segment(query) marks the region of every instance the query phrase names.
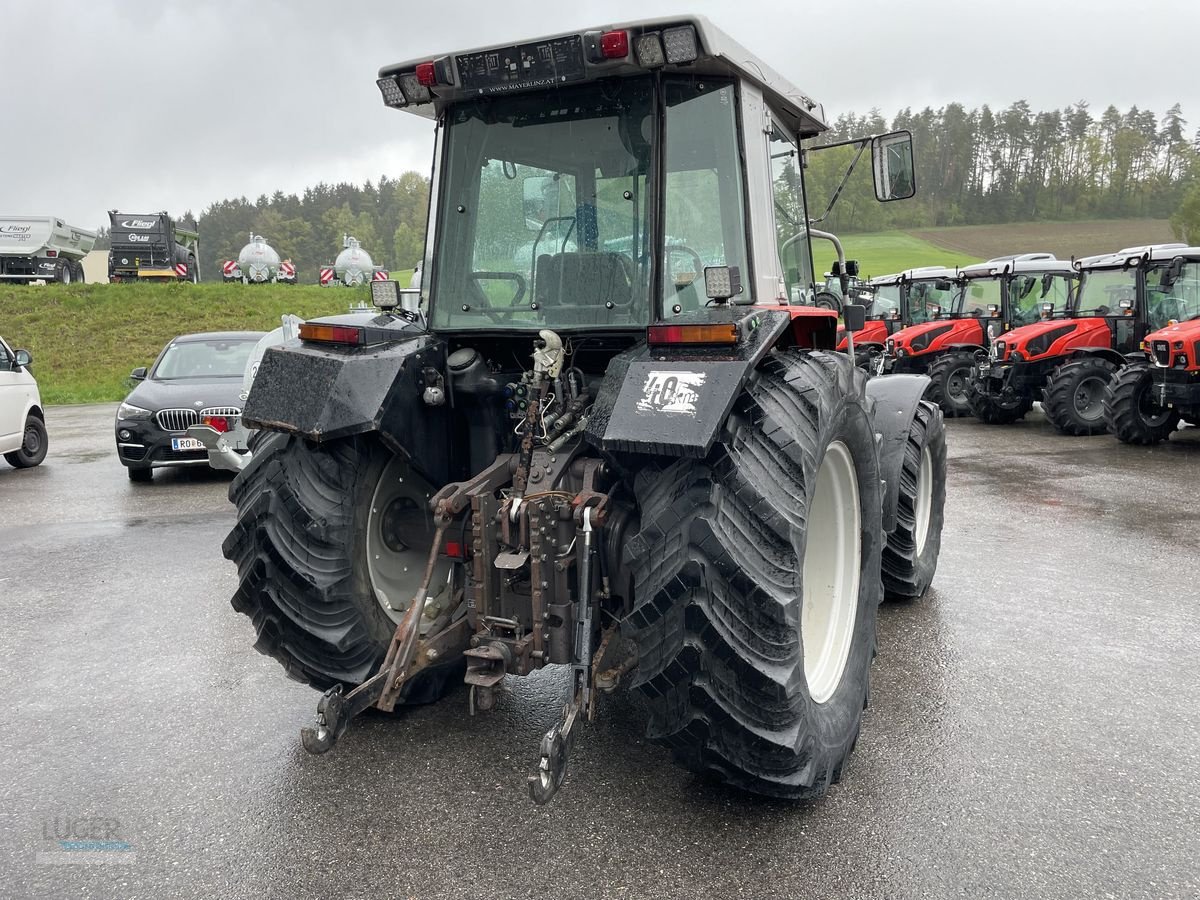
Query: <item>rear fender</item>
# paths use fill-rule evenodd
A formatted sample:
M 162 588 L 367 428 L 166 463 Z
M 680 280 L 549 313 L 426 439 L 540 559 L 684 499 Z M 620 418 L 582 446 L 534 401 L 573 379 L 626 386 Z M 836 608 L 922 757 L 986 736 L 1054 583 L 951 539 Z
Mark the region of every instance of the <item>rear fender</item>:
M 405 454 L 430 482 L 440 484 L 452 480 L 448 417 L 445 406 L 429 406 L 423 401 L 425 369 L 431 368 L 440 373 L 445 371 L 445 343 L 423 332 L 398 330 L 397 341 L 373 346 L 351 347 L 295 342 L 266 349 L 244 406 L 243 421 L 251 427 L 294 433 L 320 444 L 354 435 L 376 432 L 394 449 Z
M 746 330 L 736 346 L 672 347 L 638 345 L 612 359 L 609 365 L 588 421 L 586 436 L 590 444 L 604 451 L 653 454 L 661 456 L 703 458 L 722 432 L 739 391 L 758 364 L 773 347 L 796 340 L 796 325 L 814 325 L 819 331 L 805 330 L 805 337 L 818 338 L 832 348 L 836 318 L 831 316 L 793 316 L 785 309 L 756 309 L 757 327 Z
M 900 480 L 909 433 L 917 407 L 931 381 L 928 377 L 921 375 L 890 375 L 886 377 L 870 379 L 866 384 L 866 395 L 874 404 L 874 428 L 879 437 L 880 472 L 885 482 L 883 528 L 889 533 L 896 528 Z

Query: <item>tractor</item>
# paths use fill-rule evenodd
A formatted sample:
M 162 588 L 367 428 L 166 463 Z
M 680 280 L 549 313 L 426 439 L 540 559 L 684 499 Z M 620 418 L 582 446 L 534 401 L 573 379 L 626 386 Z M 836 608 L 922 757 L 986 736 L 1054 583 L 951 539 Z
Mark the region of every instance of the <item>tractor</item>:
M 942 413 L 922 398 L 928 379 L 915 376 L 871 383 L 835 345 L 837 313 L 794 302 L 780 252 L 785 241 L 805 262 L 792 270 L 809 291 L 814 282 L 802 172 L 802 143 L 827 130 L 823 107 L 702 18 L 672 17 L 427 57 L 383 68 L 376 82 L 385 104 L 436 123 L 435 165 L 420 289 L 403 292 L 393 280 L 364 285 L 377 309 L 304 321 L 297 339 L 266 349 L 244 407 L 253 453 L 229 488 L 238 518 L 222 549 L 238 570 L 233 606 L 253 622 L 259 650 L 277 660 L 289 675 L 324 692 L 300 740 L 310 753 L 329 752 L 358 713 L 436 701 L 456 687 L 470 715 L 504 704 L 506 680 L 559 666 L 566 687 L 527 781 L 532 800 L 546 803 L 564 783 L 571 747 L 611 691 L 624 687 L 644 697 L 648 734 L 687 768 L 748 791 L 783 798 L 816 798 L 839 780 L 860 732 L 881 599 L 921 597 L 936 571 L 943 519 L 946 451 Z M 867 137 L 879 201 L 914 194 L 910 134 Z M 846 307 L 853 328 L 862 308 Z
M 937 286 L 953 271 L 942 267 L 923 267 L 870 279 L 862 288 L 865 324 L 863 329 L 852 336 L 848 330 L 839 328 L 837 350 L 846 351 L 853 339 L 857 364 L 872 373 L 876 372 L 882 359 L 889 336 L 917 321 L 927 321 L 931 315 L 930 304 L 937 308 L 937 301 L 943 299 Z
M 1165 441 L 1183 420 L 1194 426 L 1200 425 L 1200 248 L 1189 248 L 1178 253 L 1168 266 L 1155 268 L 1147 274 L 1147 290 L 1161 294 L 1160 302 L 1171 319 L 1167 326 L 1147 335 L 1142 344 L 1145 352 L 1134 355 L 1110 380 L 1104 402 L 1105 419 L 1109 430 L 1123 443 L 1149 445 Z
M 970 389 L 979 404 L 994 403 L 1001 406 L 1025 405 L 1040 397 L 1047 420 L 1062 434 L 1092 435 L 1106 432 L 1104 401 L 1110 379 L 1135 355 L 1148 333 L 1162 328 L 1184 308 L 1183 301 L 1170 295 L 1169 285 L 1164 282 L 1179 265 L 1173 260 L 1200 258 L 1200 251 L 1181 244 L 1163 244 L 1129 248 L 1076 261 L 1079 284 L 1067 303 L 1043 302 L 1039 321 L 1012 330 L 992 343 L 988 356 L 978 358 Z
M 978 354 L 985 354 L 993 337 L 1014 327 L 1034 321 L 1038 316 L 1037 297 L 1066 302 L 1074 276 L 1072 265 L 1047 253 L 1031 253 L 997 258 L 957 270 L 956 287 L 950 305 L 939 310 L 931 320 L 906 327 L 892 336 L 885 365 L 892 372 L 925 373 L 932 379 L 927 398 L 938 404 L 947 417 L 972 415 L 968 387 Z M 1000 407 L 984 412 L 1016 419 L 1024 415 L 1032 405 L 1022 401 L 1010 407 Z

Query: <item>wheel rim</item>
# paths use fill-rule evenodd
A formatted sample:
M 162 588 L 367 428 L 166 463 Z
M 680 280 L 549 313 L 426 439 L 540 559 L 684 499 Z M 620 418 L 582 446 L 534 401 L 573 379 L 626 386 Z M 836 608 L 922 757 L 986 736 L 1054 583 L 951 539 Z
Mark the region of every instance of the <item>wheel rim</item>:
M 30 425 L 26 427 L 22 448 L 25 455 L 30 458 L 37 456 L 41 449 L 42 445 L 40 433 L 34 426 Z
M 1081 418 L 1092 420 L 1099 419 L 1102 413 L 1104 392 L 1107 381 L 1096 376 L 1091 376 L 1081 380 L 1077 385 L 1074 394 L 1074 408 Z
M 923 553 L 927 540 L 932 507 L 933 466 L 931 452 L 928 446 L 923 449 L 917 480 L 914 513 L 914 537 L 917 557 Z
M 861 559 L 861 514 L 855 464 L 845 443 L 834 442 L 827 449 L 818 474 L 809 517 L 809 526 L 802 569 L 803 585 L 801 625 L 805 675 L 813 701 L 822 704 L 833 695 L 841 681 L 851 646 L 857 613 Z
M 72 280 L 72 275 L 69 266 L 62 269 L 61 278 L 61 283 L 66 284 L 70 284 Z
M 366 547 L 368 576 L 380 607 L 397 624 L 418 591 L 428 560 L 430 547 L 436 531 L 428 505 L 433 490 L 398 457 L 394 457 L 385 467 L 375 488 L 368 515 Z M 427 594 L 433 599 L 445 592 L 450 566 L 450 560 L 443 560 L 437 565 Z
M 1173 412 L 1170 407 L 1163 407 L 1153 402 L 1149 375 L 1145 375 L 1143 383 L 1138 388 L 1137 407 L 1140 415 L 1145 425 L 1151 428 L 1161 427 L 1168 422 Z
M 967 389 L 968 375 L 970 367 L 964 366 L 952 370 L 949 374 L 946 381 L 946 396 L 957 404 L 965 404 L 967 400 Z

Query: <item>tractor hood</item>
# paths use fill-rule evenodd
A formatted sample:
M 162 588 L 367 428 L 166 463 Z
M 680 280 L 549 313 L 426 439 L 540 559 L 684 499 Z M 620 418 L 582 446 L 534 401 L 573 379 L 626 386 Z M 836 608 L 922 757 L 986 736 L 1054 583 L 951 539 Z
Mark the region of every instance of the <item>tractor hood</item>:
M 855 333 L 854 340 L 856 345 L 873 344 L 884 345 L 888 334 L 887 321 L 882 319 L 868 319 L 865 324 L 863 329 Z M 848 348 L 848 336 L 845 328 L 839 327 L 837 331 L 837 350 L 844 351 Z
M 889 348 L 899 355 L 916 355 L 943 347 L 949 344 L 962 344 L 981 345 L 984 337 L 981 321 L 975 318 L 955 319 L 946 318 L 913 325 L 898 331 L 892 336 Z
M 1060 355 L 1069 351 L 1091 348 L 1109 348 L 1111 344 L 1111 330 L 1106 319 L 1098 317 L 1049 319 L 1022 326 L 1006 333 L 995 342 L 996 357 L 1000 359 L 1011 359 L 1015 350 L 1021 356 L 1013 361 L 1029 360 Z
M 1168 326 L 1148 334 L 1145 339 L 1143 345 L 1153 362 L 1163 368 L 1171 367 L 1185 371 L 1200 371 L 1200 317 Z

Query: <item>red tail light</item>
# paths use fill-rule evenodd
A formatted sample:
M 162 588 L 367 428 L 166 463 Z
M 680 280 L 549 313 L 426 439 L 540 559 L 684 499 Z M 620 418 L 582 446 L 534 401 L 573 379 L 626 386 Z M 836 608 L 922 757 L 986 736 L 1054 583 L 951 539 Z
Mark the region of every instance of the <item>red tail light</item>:
M 600 40 L 600 46 L 603 57 L 607 59 L 614 59 L 627 57 L 629 52 L 629 43 L 628 32 L 621 30 L 603 33 Z
M 462 542 L 451 540 L 447 540 L 444 545 L 444 549 L 446 556 L 456 559 L 465 559 L 465 548 Z
M 228 418 L 223 416 L 203 416 L 202 423 L 211 427 L 218 432 L 223 433 L 228 432 L 231 428 L 230 423 Z
M 52 258 L 57 257 L 58 253 L 56 250 L 46 250 L 46 256 Z
M 437 85 L 437 76 L 435 66 L 433 62 L 420 63 L 416 67 L 416 75 L 420 84 L 429 87 Z
M 738 339 L 737 325 L 732 323 L 715 324 L 675 325 L 651 325 L 648 330 L 648 342 L 652 345 L 675 344 L 736 344 Z

